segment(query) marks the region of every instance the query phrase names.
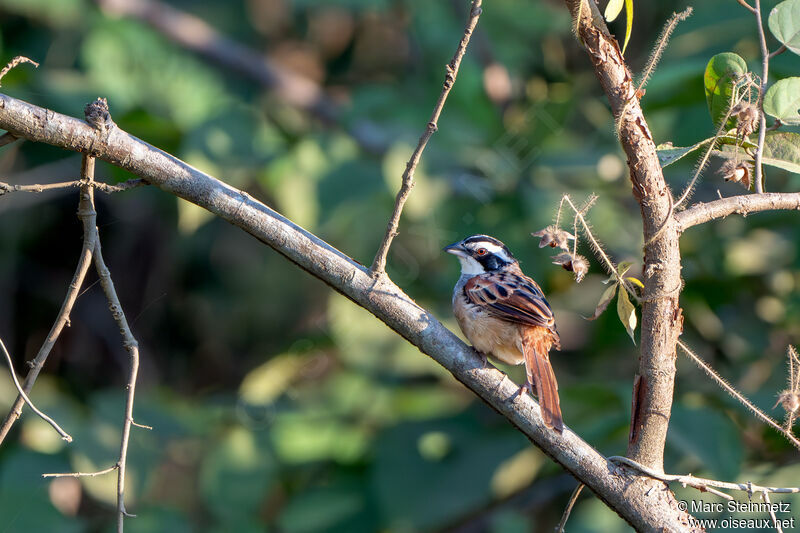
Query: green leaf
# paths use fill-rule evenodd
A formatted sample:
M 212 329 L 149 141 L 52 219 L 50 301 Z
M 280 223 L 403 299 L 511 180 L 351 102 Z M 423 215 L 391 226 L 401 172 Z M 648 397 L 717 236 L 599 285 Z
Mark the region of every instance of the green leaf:
M 737 78 L 748 71 L 745 60 L 735 53 L 725 52 L 712 57 L 707 65 L 704 76 L 704 84 L 706 97 L 709 110 L 713 123 L 717 126 L 724 117 L 729 107 L 734 83 Z M 734 127 L 732 123 L 729 127 Z
M 626 32 L 622 52 L 624 54 L 630 38 L 632 32 L 633 12 L 633 0 L 625 0 L 626 14 Z
M 614 296 L 616 292 L 618 284 L 616 283 L 606 288 L 601 297 L 592 316 L 588 317 L 583 317 L 587 320 L 592 321 L 597 319 L 607 308 Z
M 780 120 L 783 124 L 796 125 L 800 124 L 800 87 L 800 77 L 790 77 L 779 81 L 774 84 L 767 90 L 763 104 L 763 108 L 765 113 Z
M 618 291 L 617 310 L 620 320 L 625 327 L 635 345 L 635 340 L 634 333 L 637 323 L 637 319 L 634 306 L 629 299 L 628 293 L 624 290 Z
M 769 28 L 775 37 L 791 51 L 800 55 L 800 0 L 785 0 L 771 10 L 768 21 Z
M 708 138 L 691 146 L 685 147 L 674 147 L 669 145 L 663 144 L 656 147 L 658 157 L 662 168 L 667 166 L 677 161 L 692 152 L 707 144 L 713 140 L 713 138 Z
M 604 16 L 607 22 L 613 22 L 617 17 L 622 10 L 623 6 L 623 0 L 610 0 L 605 9 Z
M 783 169 L 791 172 L 800 174 L 800 134 L 791 132 L 781 132 L 773 131 L 766 134 L 764 149 L 762 159 L 763 163 L 769 165 Z

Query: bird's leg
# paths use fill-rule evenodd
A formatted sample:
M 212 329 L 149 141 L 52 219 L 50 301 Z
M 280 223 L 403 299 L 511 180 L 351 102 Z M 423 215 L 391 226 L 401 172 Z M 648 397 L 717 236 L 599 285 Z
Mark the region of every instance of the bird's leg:
M 522 385 L 519 388 L 514 394 L 507 399 L 507 401 L 513 401 L 519 396 L 527 392 L 531 392 L 533 394 L 535 390 L 535 386 L 533 384 L 526 380 L 526 382 Z
M 486 369 L 489 365 L 488 358 L 486 354 L 480 351 L 479 351 L 473 347 L 473 348 L 482 362 L 482 369 Z

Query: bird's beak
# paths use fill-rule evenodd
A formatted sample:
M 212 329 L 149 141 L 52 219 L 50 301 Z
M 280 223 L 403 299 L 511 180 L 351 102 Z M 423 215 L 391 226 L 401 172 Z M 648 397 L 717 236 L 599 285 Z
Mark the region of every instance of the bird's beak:
M 461 241 L 454 243 L 443 248 L 443 251 L 458 256 L 462 257 L 466 257 L 468 254 L 466 250 L 463 246 Z

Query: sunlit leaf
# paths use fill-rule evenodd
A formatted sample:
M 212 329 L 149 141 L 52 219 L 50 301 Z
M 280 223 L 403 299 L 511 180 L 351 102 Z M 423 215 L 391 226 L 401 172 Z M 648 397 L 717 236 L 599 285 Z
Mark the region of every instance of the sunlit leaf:
M 615 283 L 607 288 L 603 293 L 600 299 L 592 316 L 584 318 L 591 321 L 595 320 L 605 311 L 613 298 L 619 285 Z
M 625 280 L 633 284 L 642 289 L 644 289 L 644 285 L 643 284 L 639 279 L 634 277 L 628 276 L 629 277 L 625 277 Z
M 762 159 L 763 163 L 796 173 L 800 173 L 800 134 L 791 132 L 781 132 L 773 131 L 767 133 L 765 141 L 764 150 Z
M 637 323 L 637 319 L 634 306 L 631 302 L 627 293 L 625 290 L 618 291 L 617 310 L 620 320 L 625 327 L 635 345 L 635 340 L 634 333 Z
M 800 124 L 800 77 L 790 77 L 779 81 L 774 84 L 767 90 L 763 104 L 763 108 L 765 113 L 778 119 L 784 124 L 795 125 Z
M 633 0 L 625 0 L 626 14 L 626 32 L 622 51 L 623 55 L 626 49 L 632 32 L 633 12 Z
M 785 0 L 771 10 L 768 21 L 769 27 L 774 36 L 790 50 L 796 54 L 800 54 L 800 0 Z
M 747 66 L 745 60 L 735 53 L 725 52 L 713 56 L 707 65 L 704 76 L 705 93 L 710 114 L 714 124 L 718 125 L 724 117 L 729 106 L 734 83 L 737 78 L 747 72 Z
M 605 19 L 609 22 L 613 22 L 617 18 L 619 14 L 622 10 L 624 4 L 622 0 L 610 0 L 606 7 L 604 14 Z

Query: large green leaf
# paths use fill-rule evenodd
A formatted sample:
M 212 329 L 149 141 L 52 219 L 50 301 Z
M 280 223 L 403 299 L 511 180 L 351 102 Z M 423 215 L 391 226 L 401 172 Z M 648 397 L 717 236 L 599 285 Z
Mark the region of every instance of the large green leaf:
M 764 150 L 762 159 L 763 163 L 790 171 L 791 172 L 800 174 L 800 134 L 791 132 L 781 132 L 773 131 L 767 133 L 765 141 Z
M 800 124 L 800 87 L 800 77 L 790 77 L 779 81 L 774 84 L 767 90 L 763 104 L 763 108 L 765 113 L 778 119 L 785 124 L 795 125 Z
M 710 114 L 715 125 L 719 125 L 726 113 L 730 104 L 733 86 L 736 79 L 747 72 L 747 66 L 745 60 L 735 53 L 725 52 L 713 56 L 708 62 L 704 76 L 705 93 Z
M 769 27 L 774 36 L 790 50 L 796 54 L 800 54 L 800 0 L 785 0 L 771 10 L 768 21 Z

